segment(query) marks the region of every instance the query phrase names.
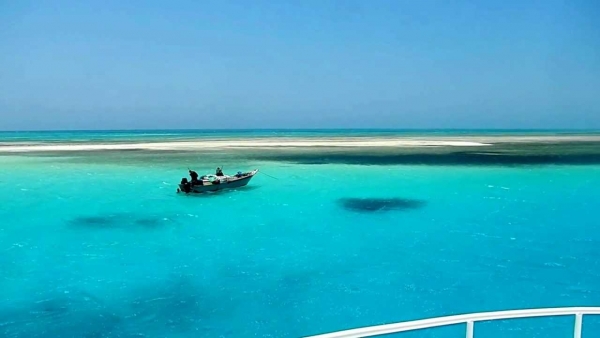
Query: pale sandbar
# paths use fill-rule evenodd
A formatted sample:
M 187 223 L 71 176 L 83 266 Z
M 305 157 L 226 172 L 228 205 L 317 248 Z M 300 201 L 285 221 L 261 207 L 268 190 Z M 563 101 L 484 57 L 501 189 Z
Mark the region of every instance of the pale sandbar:
M 267 138 L 223 139 L 201 139 L 184 141 L 141 142 L 105 143 L 92 142 L 88 143 L 22 143 L 0 142 L 0 153 L 49 152 L 120 150 L 180 151 L 208 150 L 213 149 L 260 149 L 324 147 L 333 148 L 411 148 L 434 147 L 488 147 L 493 145 L 510 143 L 517 144 L 561 143 L 566 142 L 600 142 L 600 135 L 586 135 L 584 136 L 479 136 L 447 137 L 350 137 L 308 138 L 287 137 Z

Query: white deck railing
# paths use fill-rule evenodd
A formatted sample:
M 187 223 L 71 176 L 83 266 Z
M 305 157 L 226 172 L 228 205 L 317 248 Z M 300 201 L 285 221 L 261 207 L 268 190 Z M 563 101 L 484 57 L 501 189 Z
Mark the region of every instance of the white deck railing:
M 474 323 L 477 322 L 510 319 L 538 317 L 565 316 L 575 316 L 574 333 L 573 338 L 581 338 L 582 322 L 583 315 L 600 315 L 600 307 L 569 307 L 567 308 L 554 308 L 532 309 L 488 312 L 449 316 L 382 325 L 361 328 L 335 332 L 307 337 L 305 338 L 355 338 L 368 337 L 386 334 L 418 330 L 466 323 L 466 338 L 474 338 Z

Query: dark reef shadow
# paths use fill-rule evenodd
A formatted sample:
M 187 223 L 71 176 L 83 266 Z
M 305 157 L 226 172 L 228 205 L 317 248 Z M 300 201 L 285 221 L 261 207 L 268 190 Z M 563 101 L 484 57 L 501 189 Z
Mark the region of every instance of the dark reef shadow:
M 247 155 L 254 161 L 270 161 L 310 165 L 340 164 L 361 165 L 458 165 L 481 166 L 529 166 L 566 164 L 571 165 L 594 165 L 600 163 L 600 142 L 580 142 L 578 143 L 548 144 L 511 144 L 497 145 L 489 149 L 453 150 L 442 148 L 396 149 L 383 149 L 366 151 L 359 149 L 351 149 L 321 150 L 313 148 L 302 152 L 257 153 Z
M 156 215 L 142 215 L 123 213 L 108 213 L 95 216 L 81 216 L 73 218 L 67 222 L 69 226 L 74 227 L 94 229 L 154 229 L 162 227 L 172 223 L 172 219 Z
M 421 208 L 427 203 L 421 200 L 401 198 L 342 198 L 337 201 L 344 209 L 353 212 L 368 213 L 394 211 L 402 211 L 413 210 Z
M 109 215 L 95 216 L 84 216 L 76 217 L 72 219 L 67 223 L 72 226 L 77 226 L 91 228 L 114 228 L 119 227 L 119 220 L 116 215 L 108 214 Z

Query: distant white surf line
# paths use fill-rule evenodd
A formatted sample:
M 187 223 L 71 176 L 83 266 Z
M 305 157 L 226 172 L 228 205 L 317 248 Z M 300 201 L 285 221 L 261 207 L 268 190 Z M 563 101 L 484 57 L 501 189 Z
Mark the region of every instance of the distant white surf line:
M 307 140 L 273 139 L 268 140 L 226 140 L 186 141 L 147 143 L 96 144 L 38 144 L 0 145 L 0 152 L 42 152 L 116 150 L 173 150 L 190 151 L 202 149 L 253 148 L 281 148 L 290 147 L 294 148 L 311 147 L 442 147 L 446 146 L 455 147 L 476 147 L 493 145 L 488 143 L 461 141 L 427 140 L 397 140 L 385 139 L 359 140 L 353 139 L 335 140 L 331 139 Z

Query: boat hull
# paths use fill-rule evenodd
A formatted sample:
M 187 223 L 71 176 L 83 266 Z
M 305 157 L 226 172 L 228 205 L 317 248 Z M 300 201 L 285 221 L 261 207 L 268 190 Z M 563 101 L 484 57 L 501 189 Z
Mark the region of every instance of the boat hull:
M 223 190 L 240 188 L 241 187 L 246 186 L 258 171 L 259 170 L 255 170 L 240 178 L 233 176 L 227 177 L 220 182 L 222 183 L 215 184 L 208 181 L 203 181 L 203 185 L 197 185 L 191 186 L 191 193 L 198 193 L 213 192 Z M 184 192 L 185 188 L 183 184 L 179 184 L 179 188 L 178 192 Z

